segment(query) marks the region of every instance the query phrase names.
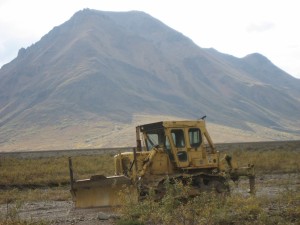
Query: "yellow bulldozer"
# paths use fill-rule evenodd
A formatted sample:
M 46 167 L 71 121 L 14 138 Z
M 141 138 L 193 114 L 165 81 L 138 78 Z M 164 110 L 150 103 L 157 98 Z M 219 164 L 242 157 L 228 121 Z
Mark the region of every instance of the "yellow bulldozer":
M 250 165 L 243 167 L 239 167 L 229 155 L 221 155 L 216 149 L 206 128 L 205 122 L 204 118 L 193 121 L 165 121 L 142 125 L 136 127 L 136 146 L 132 152 L 124 152 L 114 156 L 114 160 L 115 172 L 114 176 L 95 175 L 88 179 L 82 180 L 74 180 L 73 175 L 72 160 L 69 161 L 70 165 L 71 192 L 76 208 L 84 208 L 122 205 L 122 200 L 119 195 L 126 187 L 134 201 L 142 200 L 152 190 L 159 196 L 164 194 L 165 182 L 177 181 L 189 184 L 193 193 L 200 193 L 204 191 L 215 191 L 218 193 L 227 193 L 230 191 L 229 180 L 237 181 L 241 175 L 249 178 L 250 193 L 255 193 L 255 181 L 254 166 Z

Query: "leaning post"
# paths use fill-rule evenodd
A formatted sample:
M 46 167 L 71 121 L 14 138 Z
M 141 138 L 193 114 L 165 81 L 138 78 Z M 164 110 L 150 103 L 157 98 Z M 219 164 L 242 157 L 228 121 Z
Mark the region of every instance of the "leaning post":
M 68 160 L 69 162 L 69 167 L 70 179 L 70 183 L 71 189 L 73 192 L 73 184 L 74 180 L 73 175 L 73 171 L 72 160 L 70 156 Z

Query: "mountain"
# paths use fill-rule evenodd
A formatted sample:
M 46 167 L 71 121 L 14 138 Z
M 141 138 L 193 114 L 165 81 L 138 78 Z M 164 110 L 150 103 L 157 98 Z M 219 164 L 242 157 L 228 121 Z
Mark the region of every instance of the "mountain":
M 221 53 L 213 49 L 205 49 L 196 45 L 187 37 L 145 13 L 136 11 L 124 12 L 108 12 L 85 9 L 78 12 L 68 21 L 54 28 L 39 41 L 26 49 L 22 48 L 15 59 L 0 69 L 0 124 L 1 128 L 0 149 L 13 148 L 7 146 L 20 146 L 22 142 L 28 145 L 36 139 L 53 142 L 46 138 L 55 135 L 64 138 L 64 132 L 69 133 L 68 140 L 60 140 L 57 148 L 65 148 L 64 142 L 72 142 L 79 144 L 78 140 L 90 139 L 89 131 L 105 129 L 108 122 L 113 130 L 121 124 L 130 124 L 136 115 L 159 115 L 195 119 L 207 114 L 210 122 L 252 132 L 254 124 L 267 128 L 300 136 L 300 80 L 289 75 L 277 67 L 265 57 L 257 53 L 240 58 Z M 92 134 L 94 139 L 101 138 L 101 135 Z M 49 149 L 51 145 L 44 143 Z M 75 137 L 69 136 L 75 132 Z

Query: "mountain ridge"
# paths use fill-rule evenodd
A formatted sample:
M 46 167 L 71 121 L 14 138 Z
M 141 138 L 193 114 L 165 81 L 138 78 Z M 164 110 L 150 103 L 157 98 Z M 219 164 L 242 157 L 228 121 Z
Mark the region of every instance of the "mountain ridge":
M 300 109 L 300 80 L 294 78 L 277 67 L 269 60 L 260 54 L 256 53 L 240 58 L 221 53 L 213 49 L 204 49 L 194 44 L 192 40 L 145 13 L 137 11 L 123 12 L 109 12 L 86 9 L 74 14 L 68 21 L 54 28 L 39 41 L 28 48 L 21 48 L 17 58 L 0 68 L 0 124 L 4 138 L 0 142 L 12 141 L 14 130 L 41 129 L 46 126 L 54 126 L 63 127 L 63 121 L 76 120 L 78 124 L 71 122 L 68 126 L 76 126 L 82 121 L 99 120 L 109 120 L 122 123 L 131 123 L 133 114 L 166 115 L 189 119 L 198 118 L 206 114 L 211 122 L 244 130 L 254 130 L 249 124 L 257 124 L 277 130 L 299 134 L 300 117 L 297 113 Z

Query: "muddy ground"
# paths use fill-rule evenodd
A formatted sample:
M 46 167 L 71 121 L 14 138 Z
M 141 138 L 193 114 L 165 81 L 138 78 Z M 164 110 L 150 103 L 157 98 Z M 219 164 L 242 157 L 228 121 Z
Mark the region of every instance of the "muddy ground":
M 45 202 L 33 202 L 23 203 L 20 207 L 13 204 L 6 204 L 0 205 L 0 211 L 1 215 L 6 215 L 16 209 L 15 216 L 22 219 L 43 221 L 51 221 L 51 224 L 65 225 L 70 224 L 84 225 L 93 224 L 111 225 L 116 223 L 117 220 L 120 216 L 117 211 L 111 208 L 78 209 L 74 208 L 73 202 L 69 201 L 49 201 Z M 256 177 L 256 196 L 264 196 L 268 198 L 274 198 L 279 194 L 286 191 L 295 190 L 300 190 L 300 174 L 273 174 L 271 175 L 260 175 Z M 232 194 L 242 194 L 248 197 L 248 180 L 241 180 L 238 187 L 233 183 L 231 183 L 231 188 Z

